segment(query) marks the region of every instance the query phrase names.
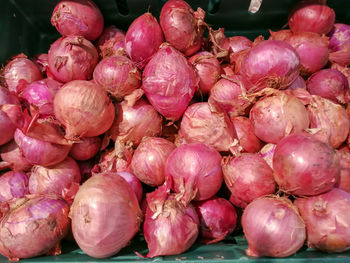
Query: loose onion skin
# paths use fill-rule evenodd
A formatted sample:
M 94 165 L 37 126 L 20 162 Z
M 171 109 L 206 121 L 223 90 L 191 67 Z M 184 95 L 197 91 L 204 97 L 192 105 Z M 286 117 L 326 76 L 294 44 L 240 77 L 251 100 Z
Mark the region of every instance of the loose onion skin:
M 350 193 L 350 152 L 348 146 L 346 146 L 346 150 L 341 149 L 337 151 L 340 161 L 340 180 L 338 185 L 335 186 L 340 189 L 341 189 Z
M 260 150 L 258 154 L 264 159 L 269 166 L 273 169 L 273 158 L 274 152 L 276 145 L 274 144 L 272 144 L 268 143 L 270 144 L 265 144 Z
M 329 58 L 329 59 L 332 63 L 336 63 L 341 65 L 342 66 L 346 66 L 350 64 L 350 57 L 349 53 L 350 43 L 350 26 L 346 24 L 336 23 L 333 28 L 332 30 L 329 34 L 329 47 L 331 51 Z
M 29 193 L 28 186 L 28 178 L 26 174 L 22 172 L 18 172 L 10 171 L 5 173 L 0 176 L 0 202 L 9 201 L 16 198 L 21 198 L 25 196 L 25 195 Z
M 274 40 L 279 40 L 284 41 L 289 38 L 289 37 L 293 35 L 293 32 L 291 30 L 287 29 L 283 30 L 275 31 L 275 32 L 271 30 L 269 30 L 271 36 L 268 38 Z
M 12 140 L 12 141 L 4 145 L 0 148 L 0 156 L 3 161 L 4 165 L 11 169 L 13 171 L 25 171 L 25 172 L 30 170 L 32 166 L 32 164 L 28 162 L 28 160 L 24 157 L 22 152 L 14 140 Z
M 275 149 L 273 157 L 273 166 L 275 179 L 281 190 L 294 195 L 312 196 L 320 194 L 330 190 L 339 181 L 340 171 L 340 166 L 339 159 L 334 149 L 327 144 L 322 142 L 308 134 L 294 134 L 286 137 L 279 142 Z
M 121 30 L 117 28 L 113 25 L 110 26 L 105 28 L 103 32 L 97 41 L 96 46 L 98 51 L 101 58 L 105 58 L 110 56 L 119 55 L 125 55 L 125 33 Z
M 70 156 L 74 158 L 76 160 L 87 160 L 93 157 L 99 152 L 101 145 L 101 138 L 99 137 L 82 137 L 80 141 L 73 144 L 71 149 L 70 152 Z
M 246 208 L 243 213 L 242 220 L 242 225 L 245 236 L 248 242 L 249 247 L 246 251 L 247 256 L 260 257 L 266 256 L 271 257 L 286 257 L 294 254 L 302 247 L 306 238 L 306 234 L 305 225 L 302 219 L 293 205 L 287 198 L 273 197 L 262 197 L 251 202 Z
M 350 249 L 349 227 L 350 223 L 350 218 L 348 214 L 350 206 L 350 193 L 344 191 L 340 189 L 335 188 L 328 192 L 314 197 L 300 198 L 296 199 L 294 203 L 298 209 L 305 222 L 307 231 L 307 246 L 330 253 L 338 252 L 342 252 Z
M 68 216 L 69 210 L 69 205 L 62 199 L 56 196 L 28 196 L 22 199 L 18 199 L 13 203 L 9 203 L 10 209 L 0 222 L 0 253 L 12 261 L 17 261 L 22 258 L 29 258 L 45 254 L 57 244 L 67 233 L 70 225 Z M 60 248 L 56 253 L 60 254 Z
M 132 172 L 131 166 L 131 162 L 133 154 L 133 150 L 129 148 L 124 148 L 124 150 L 120 152 L 116 153 L 115 149 L 109 149 L 102 153 L 101 156 L 99 163 L 93 167 L 92 171 L 93 175 L 95 173 L 101 173 L 110 171 L 111 172 L 120 172 L 125 171 Z
M 127 245 L 139 229 L 142 218 L 142 213 L 140 209 L 136 195 L 126 181 L 121 176 L 116 176 L 112 173 L 103 173 L 87 180 L 80 188 L 71 207 L 70 216 L 72 220 L 72 229 L 74 237 L 80 248 L 88 255 L 97 258 L 105 258 L 114 255 Z
M 92 41 L 98 38 L 101 34 L 103 30 L 104 24 L 104 19 L 102 14 L 98 7 L 92 1 L 86 0 L 70 0 L 68 1 L 60 1 L 55 7 L 52 14 L 51 20 L 51 24 L 56 27 L 60 34 L 64 36 L 80 35 L 89 40 Z

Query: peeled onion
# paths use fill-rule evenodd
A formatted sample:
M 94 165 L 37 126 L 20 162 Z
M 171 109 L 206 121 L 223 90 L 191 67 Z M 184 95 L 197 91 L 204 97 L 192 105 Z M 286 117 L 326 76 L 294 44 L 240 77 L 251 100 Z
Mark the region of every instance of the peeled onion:
M 29 193 L 28 186 L 28 178 L 26 174 L 22 172 L 21 172 L 10 171 L 5 173 L 0 176 L 0 202 L 9 201 L 16 198 L 20 198 L 25 196 L 25 195 Z
M 70 152 L 70 156 L 74 158 L 76 160 L 87 160 L 93 157 L 99 152 L 101 144 L 101 139 L 98 137 L 83 137 L 77 142 L 73 144 L 71 149 Z

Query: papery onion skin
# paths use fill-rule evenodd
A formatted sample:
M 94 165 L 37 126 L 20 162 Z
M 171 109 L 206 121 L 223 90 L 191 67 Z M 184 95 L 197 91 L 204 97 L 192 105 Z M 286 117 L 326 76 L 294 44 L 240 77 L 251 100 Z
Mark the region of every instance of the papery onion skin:
M 20 198 L 25 196 L 25 195 L 29 193 L 28 186 L 28 179 L 27 175 L 23 172 L 18 172 L 10 171 L 5 173 L 0 176 L 0 202 L 9 201 L 16 198 Z
M 350 154 L 348 146 L 346 146 L 346 150 L 341 149 L 337 151 L 340 161 L 340 178 L 339 183 L 335 186 L 340 189 L 341 189 L 350 193 Z
M 45 254 L 57 244 L 67 233 L 70 225 L 68 216 L 69 210 L 69 205 L 62 199 L 56 196 L 28 196 L 22 199 L 17 199 L 15 203 L 10 204 L 11 209 L 1 221 L 0 234 L 0 253 L 12 261 L 17 261 L 22 258 L 29 258 Z
M 286 137 L 279 142 L 275 149 L 273 157 L 273 166 L 275 179 L 281 190 L 288 193 L 296 195 L 311 196 L 320 194 L 330 190 L 339 181 L 340 171 L 340 166 L 339 159 L 334 149 L 327 144 L 322 142 L 308 134 L 294 134 Z
M 31 59 L 39 68 L 42 75 L 43 76 L 47 75 L 45 76 L 49 77 L 50 72 L 47 72 L 48 68 L 48 54 L 46 53 L 42 53 L 40 54 L 34 55 Z
M 231 203 L 227 200 L 223 198 L 217 197 L 213 197 L 207 200 L 195 202 L 192 204 L 195 206 L 200 222 L 199 234 L 200 236 L 200 242 L 206 244 L 210 244 L 218 242 L 224 239 L 228 235 L 233 232 L 236 226 L 237 220 L 237 215 L 235 209 Z
M 134 174 L 139 180 L 148 185 L 153 186 L 159 186 L 163 184 L 165 180 L 165 173 L 164 169 L 166 160 L 171 153 L 176 147 L 173 143 L 163 138 L 151 137 L 143 139 L 135 151 L 131 162 L 131 166 Z
M 271 168 L 273 168 L 273 158 L 274 152 L 276 145 L 274 144 L 268 143 L 270 144 L 265 144 L 260 150 L 258 154 L 262 157 Z
M 305 225 L 302 219 L 293 205 L 287 198 L 273 197 L 262 197 L 251 202 L 246 208 L 243 213 L 242 220 L 242 225 L 245 236 L 248 242 L 249 247 L 246 251 L 247 256 L 260 257 L 266 256 L 271 257 L 286 257 L 295 254 L 304 244 L 306 237 Z
M 60 34 L 64 36 L 80 35 L 91 41 L 95 40 L 99 37 L 103 30 L 104 24 L 104 19 L 102 14 L 100 10 L 94 2 L 87 0 L 71 0 L 67 1 L 60 1 L 55 7 L 52 14 L 51 20 L 51 24 L 56 27 Z
M 111 172 L 118 172 L 125 171 L 132 172 L 131 165 L 132 158 L 133 154 L 133 150 L 129 148 L 125 148 L 121 153 L 117 154 L 116 155 L 115 149 L 111 149 L 104 151 L 101 155 L 100 162 L 92 168 L 92 173 L 98 173 L 110 171 Z
M 350 57 L 349 53 L 350 43 L 350 26 L 346 24 L 336 23 L 331 31 L 328 36 L 329 36 L 329 47 L 331 51 L 329 58 L 329 60 L 333 63 L 337 63 L 343 66 L 346 66 L 350 64 Z
M 110 26 L 105 28 L 103 32 L 97 41 L 96 46 L 98 50 L 100 57 L 105 58 L 110 56 L 119 55 L 125 55 L 125 34 L 122 30 L 117 28 L 113 25 Z
M 99 137 L 82 137 L 81 140 L 73 144 L 71 149 L 70 152 L 70 156 L 74 158 L 76 160 L 87 160 L 93 157 L 99 152 L 101 145 L 101 138 Z
M 113 105 L 106 92 L 99 86 L 88 81 L 76 80 L 77 81 L 72 81 L 64 85 L 57 93 L 54 100 L 54 112 L 56 117 L 65 127 L 66 135 L 64 136 L 68 139 L 75 139 L 81 137 L 93 137 L 101 134 L 107 131 L 111 126 L 114 120 L 115 112 Z
M 140 204 L 143 196 L 143 190 L 142 185 L 135 175 L 129 172 L 124 171 L 122 172 L 118 172 L 118 175 L 122 177 L 125 181 L 127 181 L 130 186 L 135 193 L 137 198 L 137 199 Z
M 349 233 L 350 217 L 347 215 L 350 207 L 350 193 L 344 191 L 340 189 L 334 188 L 331 191 L 317 196 L 304 198 L 297 198 L 294 202 L 306 224 L 307 234 L 307 246 L 330 253 L 338 252 L 342 252 L 350 249 L 350 237 Z
M 266 163 L 264 159 L 257 154 L 253 153 L 244 153 L 236 157 L 230 158 L 223 161 L 222 167 L 224 178 L 226 185 L 231 192 L 230 201 L 236 206 L 244 208 L 255 199 L 266 195 L 273 194 L 276 188 L 276 184 L 273 175 L 273 171 L 270 166 Z
M 8 168 L 9 168 L 14 171 L 25 171 L 25 172 L 30 170 L 32 166 L 24 156 L 20 149 L 14 140 L 13 140 L 8 143 L 0 147 L 0 156 L 3 161 L 3 162 L 7 163 Z
M 293 34 L 291 30 L 287 29 L 282 30 L 276 31 L 269 30 L 271 36 L 268 38 L 274 40 L 278 40 L 285 41 L 287 39 Z
M 252 41 L 247 38 L 243 36 L 233 36 L 228 38 L 229 42 L 229 51 L 233 53 L 235 53 L 246 49 L 252 47 Z
M 139 229 L 142 218 L 142 213 L 140 209 L 136 195 L 126 181 L 121 176 L 116 176 L 112 173 L 103 173 L 87 180 L 80 188 L 71 207 L 70 216 L 72 220 L 72 228 L 74 237 L 80 248 L 87 254 L 92 257 L 99 258 L 105 258 L 114 255 L 127 245 Z
M 80 36 L 69 36 L 65 37 L 62 37 L 55 41 L 51 46 L 48 52 L 49 60 L 49 67 L 50 71 L 57 80 L 61 82 L 66 83 L 73 80 L 84 80 L 91 79 L 93 71 L 98 62 L 98 54 L 96 49 L 91 42 Z

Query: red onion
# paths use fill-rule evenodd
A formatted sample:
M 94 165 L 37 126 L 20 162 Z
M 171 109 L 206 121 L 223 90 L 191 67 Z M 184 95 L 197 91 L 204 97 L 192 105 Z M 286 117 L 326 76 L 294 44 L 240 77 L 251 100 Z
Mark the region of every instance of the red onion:
M 350 64 L 350 57 L 349 53 L 350 47 L 350 41 L 347 41 L 347 42 L 343 44 L 341 49 L 337 51 L 329 53 L 329 61 L 333 63 L 337 63 L 341 65 L 346 67 L 347 66 Z
M 97 6 L 92 1 L 86 0 L 71 0 L 67 1 L 61 1 L 56 5 L 51 18 L 51 24 L 56 27 L 60 34 L 64 36 L 68 36 L 79 35 L 91 41 L 97 39 L 103 31 L 104 23 L 103 15 Z
M 336 23 L 333 28 L 331 32 L 329 34 L 329 47 L 331 51 L 330 56 L 330 60 L 331 62 L 340 64 L 343 66 L 350 64 L 350 57 L 349 53 L 350 41 L 350 25 L 338 23 Z
M 125 179 L 133 191 L 135 192 L 138 201 L 140 204 L 143 196 L 143 190 L 142 185 L 135 175 L 132 174 L 132 173 L 124 171 L 125 172 L 118 172 L 118 175 Z
M 130 94 L 136 89 L 140 87 L 141 83 L 141 73 L 129 58 L 125 57 L 115 55 L 117 56 L 108 57 L 100 61 L 97 65 L 93 73 L 93 76 L 96 83 L 101 86 L 107 91 L 115 97 L 116 99 L 121 100 L 125 96 Z
M 183 138 L 186 143 L 193 143 L 197 142 L 201 143 L 205 143 L 213 147 L 218 151 L 224 152 L 229 151 L 235 146 L 234 141 L 236 137 L 236 133 L 232 124 L 226 113 L 217 111 L 210 106 L 207 102 L 199 102 L 201 103 L 196 103 L 189 106 L 183 115 L 179 132 L 179 136 Z
M 317 0 L 305 0 L 307 1 L 302 1 L 296 4 L 290 12 L 288 20 L 288 24 L 293 32 L 312 32 L 320 34 L 326 34 L 330 32 L 333 27 L 335 20 L 335 11 L 326 5 L 322 4 Z
M 230 64 L 221 64 L 221 70 L 222 74 L 228 77 L 230 77 L 236 74 L 234 72 L 234 67 Z
M 4 162 L 0 162 L 0 164 L 1 164 L 14 171 L 28 171 L 31 169 L 32 165 L 33 164 L 29 163 L 14 140 L 12 140 L 12 141 L 4 145 L 0 148 L 0 156 L 3 161 Z
M 38 54 L 33 56 L 31 59 L 39 68 L 41 72 L 42 75 L 44 75 L 46 74 L 48 78 L 49 76 L 47 74 L 50 74 L 50 72 L 48 72 L 48 54 L 46 53 L 41 53 L 43 54 Z
M 305 224 L 290 200 L 286 198 L 274 197 L 264 197 L 255 200 L 247 206 L 243 213 L 242 220 L 242 225 L 245 236 L 248 242 L 249 247 L 246 251 L 247 256 L 260 257 L 266 256 L 271 257 L 286 257 L 296 253 L 304 244 L 306 236 Z
M 249 48 L 235 53 L 232 53 L 230 56 L 230 63 L 234 69 L 234 73 L 239 75 L 241 74 L 241 70 L 242 66 L 245 62 L 246 56 L 249 53 L 250 49 L 251 48 Z
M 38 67 L 35 63 L 30 60 L 23 54 L 19 54 L 12 59 L 5 67 L 2 72 L 2 77 L 5 85 L 11 92 L 18 93 L 22 91 L 26 84 L 32 83 L 33 81 L 40 80 L 42 77 L 41 73 Z
M 200 241 L 205 244 L 209 244 L 218 242 L 222 240 L 234 230 L 236 226 L 237 220 L 237 215 L 234 207 L 230 202 L 223 198 L 213 197 L 207 200 L 199 201 L 194 203 L 200 222 L 199 234 L 200 236 Z
M 311 102 L 307 107 L 309 113 L 311 133 L 313 133 L 320 140 L 331 145 L 332 147 L 337 148 L 345 141 L 348 136 L 349 132 L 350 125 L 350 121 L 346 111 L 341 105 L 334 103 L 327 99 L 314 95 L 313 94 Z
M 298 76 L 294 82 L 288 87 L 289 90 L 304 89 L 306 89 L 306 83 L 304 79 L 300 76 Z
M 102 88 L 97 85 L 87 81 L 71 81 L 63 86 L 57 93 L 54 100 L 54 110 L 56 118 L 65 126 L 66 134 L 66 139 L 74 139 L 85 136 L 86 137 L 93 137 L 101 134 L 107 131 L 112 125 L 115 115 L 115 111 L 113 105 L 106 92 L 104 92 Z
M 205 200 L 215 195 L 222 185 L 223 177 L 221 167 L 221 155 L 213 148 L 203 143 L 192 143 L 179 146 L 169 155 L 165 165 L 165 171 L 166 177 L 171 177 L 173 181 L 173 188 L 178 195 L 182 202 L 186 205 L 192 200 Z
M 283 41 L 273 40 L 267 40 L 261 42 L 250 49 L 245 58 L 244 63 L 242 63 L 240 71 L 241 71 L 242 76 L 252 83 L 252 87 L 247 91 L 250 92 L 258 91 L 267 87 L 269 88 L 282 89 L 287 87 L 296 79 L 299 74 L 299 70 L 300 64 L 298 55 L 292 47 Z
M 290 134 L 301 132 L 309 127 L 309 123 L 310 123 L 307 110 L 301 101 L 291 94 L 283 92 L 277 92 L 270 96 L 266 96 L 255 103 L 250 112 L 250 119 L 254 128 L 255 135 L 261 140 L 267 143 L 278 143 L 281 139 Z
M 314 197 L 302 198 L 298 198 L 294 202 L 306 224 L 307 234 L 307 246 L 330 253 L 337 252 L 342 252 L 350 249 L 350 237 L 349 232 L 350 218 L 348 214 L 350 206 L 350 193 L 344 191 L 340 189 L 335 188 L 328 192 Z
M 274 177 L 280 188 L 283 191 L 291 194 L 308 196 L 317 195 L 328 191 L 338 182 L 340 173 L 340 166 L 339 159 L 334 149 L 327 144 L 320 141 L 311 135 L 305 134 L 294 134 L 286 137 L 279 142 L 274 150 L 273 161 Z
M 161 28 L 156 19 L 151 13 L 145 13 L 134 20 L 126 33 L 125 38 L 125 46 L 126 52 L 131 59 L 141 69 L 146 65 L 151 58 L 157 51 L 159 47 L 163 42 L 163 34 Z
M 275 31 L 275 32 L 271 30 L 269 30 L 270 35 L 269 40 L 271 39 L 272 40 L 279 40 L 284 41 L 289 38 L 289 37 L 293 35 L 292 31 L 288 29 L 283 30 Z
M 98 54 L 96 49 L 91 42 L 80 36 L 69 36 L 67 37 L 62 37 L 55 41 L 51 46 L 48 52 L 49 60 L 49 68 L 54 77 L 61 82 L 65 83 L 74 80 L 82 80 L 91 79 L 93 71 L 98 62 Z
M 271 168 L 273 168 L 273 157 L 276 145 L 274 144 L 268 143 L 270 144 L 265 144 L 260 150 L 258 154 L 262 157 Z
M 246 117 L 242 116 L 234 116 L 230 118 L 236 131 L 239 145 L 241 146 L 243 151 L 246 152 L 254 153 L 259 151 L 262 146 L 262 142 L 257 138 L 254 132 L 254 129 L 250 119 Z
M 159 186 L 163 184 L 165 180 L 165 171 L 164 169 L 166 160 L 171 153 L 176 147 L 173 143 L 165 139 L 161 138 L 152 137 L 148 137 L 143 140 L 139 145 L 135 151 L 131 162 L 131 166 L 134 174 L 139 180 L 148 185 L 153 186 Z
M 160 17 L 160 24 L 167 42 L 177 49 L 182 52 L 187 56 L 189 56 L 195 53 L 200 49 L 201 45 L 202 37 L 203 33 L 202 24 L 205 16 L 205 12 L 199 7 L 196 12 L 191 8 L 189 4 L 182 0 L 170 0 L 164 4 L 161 10 Z
M 174 121 L 179 119 L 187 107 L 198 85 L 199 79 L 191 64 L 186 59 L 184 56 L 170 45 L 165 44 L 160 47 L 158 52 L 154 55 L 143 71 L 142 80 L 143 82 L 142 87 L 148 99 L 158 112 L 168 119 Z
M 235 53 L 252 47 L 252 41 L 247 38 L 243 36 L 233 36 L 228 38 L 229 42 L 229 51 L 233 53 Z
M 346 146 L 346 149 L 348 150 L 341 150 L 341 149 L 337 151 L 339 157 L 340 163 L 340 178 L 339 183 L 336 187 L 350 193 L 350 152 L 348 146 Z
M 70 225 L 68 216 L 69 210 L 69 205 L 62 199 L 56 196 L 29 196 L 25 198 L 18 199 L 14 202 L 9 204 L 10 208 L 7 214 L 0 220 L 0 253 L 12 261 L 17 261 L 22 258 L 29 258 L 45 254 L 55 247 L 58 243 L 67 233 Z M 60 255 L 60 248 L 55 251 Z
M 111 56 L 118 55 L 124 55 L 125 53 L 125 33 L 121 30 L 117 28 L 113 25 L 110 26 L 105 28 L 103 32 L 97 41 L 96 46 L 101 57 L 104 58 Z
M 46 166 L 57 164 L 64 160 L 67 156 L 70 150 L 71 146 L 69 145 L 64 145 L 56 144 L 32 138 L 28 136 L 24 135 L 22 131 L 17 128 L 14 135 L 14 140 L 18 145 L 23 155 L 30 163 L 39 165 Z
M 29 193 L 28 188 L 28 178 L 26 174 L 22 172 L 18 172 L 10 171 L 5 173 L 0 176 L 0 202 L 9 201 L 16 198 L 20 198 L 25 196 L 25 195 Z
M 350 86 L 350 68 L 348 67 L 344 67 L 338 64 L 333 63 L 332 65 L 331 63 L 331 68 L 334 69 L 338 70 L 339 71 L 344 74 L 345 77 L 347 78 L 349 86 Z
M 74 158 L 76 160 L 87 160 L 93 157 L 99 152 L 101 144 L 101 139 L 98 137 L 83 137 L 77 142 L 73 144 L 71 149 L 70 152 L 70 156 Z
M 266 195 L 272 194 L 275 192 L 276 186 L 273 175 L 273 171 L 270 166 L 266 163 L 264 159 L 257 154 L 253 153 L 243 153 L 242 155 L 224 160 L 222 167 L 225 183 L 231 192 L 230 201 L 236 206 L 244 208 L 251 202 L 257 198 Z
M 222 57 L 225 57 L 230 54 L 230 43 L 229 39 L 225 36 L 224 28 L 220 28 L 217 30 L 212 30 L 210 27 L 209 32 L 209 40 L 211 45 L 210 49 L 212 53 L 220 57 L 221 58 L 223 54 L 224 56 Z M 202 20 L 200 23 L 202 24 Z
M 120 251 L 120 249 L 126 246 L 139 229 L 142 218 L 142 213 L 140 209 L 136 195 L 126 181 L 122 178 L 111 173 L 104 173 L 97 176 L 94 176 L 87 180 L 80 188 L 71 207 L 70 216 L 72 220 L 72 229 L 74 237 L 80 248 L 88 255 L 97 258 L 105 258 L 113 255 Z
M 117 172 L 126 171 L 131 172 L 131 163 L 133 155 L 133 153 L 132 149 L 126 148 L 124 148 L 123 151 L 116 153 L 115 149 L 108 150 L 103 153 L 102 153 L 100 161 L 92 170 L 93 173 L 98 173 L 110 171 L 111 172 Z
M 309 32 L 299 32 L 295 33 L 285 41 L 292 46 L 300 57 L 300 63 L 301 67 L 300 72 L 301 75 L 306 76 L 318 71 L 324 67 L 327 63 L 329 54 L 328 47 L 328 38 L 324 36 L 321 36 L 315 33 Z
M 220 77 L 221 69 L 220 64 L 218 60 L 214 55 L 209 52 L 205 51 L 201 51 L 189 58 L 189 62 L 193 65 L 199 77 L 199 90 L 203 95 L 208 94 L 213 86 L 218 80 Z

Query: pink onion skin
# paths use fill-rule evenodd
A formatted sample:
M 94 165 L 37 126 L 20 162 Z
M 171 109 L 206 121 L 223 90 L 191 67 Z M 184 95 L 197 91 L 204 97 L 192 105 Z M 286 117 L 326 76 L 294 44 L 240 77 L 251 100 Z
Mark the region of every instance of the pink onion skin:
M 59 196 L 28 196 L 21 199 L 17 199 L 15 203 L 10 203 L 11 210 L 1 219 L 0 236 L 0 253 L 12 261 L 17 261 L 22 258 L 29 258 L 45 254 L 57 244 L 67 233 L 70 225 L 68 216 L 69 210 L 69 205 Z M 9 234 L 11 232 L 13 236 Z
M 273 159 L 274 178 L 282 191 L 295 195 L 311 196 L 320 194 L 330 190 L 339 181 L 340 171 L 340 161 L 334 149 L 329 145 L 318 140 L 311 135 L 305 134 L 294 134 L 286 137 L 279 142 L 276 147 L 274 152 Z
M 337 63 L 343 66 L 346 66 L 350 64 L 350 57 L 349 53 L 350 45 L 350 26 L 346 24 L 336 23 L 331 31 L 328 36 L 329 36 L 329 47 L 331 51 L 329 58 L 329 60 L 333 63 Z
M 346 191 L 350 193 L 350 152 L 348 146 L 346 146 L 346 150 L 341 150 L 343 149 L 337 150 L 337 151 L 340 161 L 340 179 L 338 184 L 336 187 L 342 190 Z
M 299 75 L 296 79 L 288 88 L 290 90 L 302 89 L 306 89 L 307 87 L 305 80 L 300 76 Z
M 50 71 L 57 80 L 61 82 L 65 83 L 69 82 L 73 80 L 84 80 L 91 79 L 94 69 L 98 62 L 98 54 L 96 49 L 91 42 L 80 36 L 69 36 L 67 37 L 62 37 L 55 41 L 51 46 L 48 52 L 49 60 L 49 67 Z
M 107 150 L 101 154 L 100 162 L 92 168 L 92 173 L 101 173 L 110 171 L 111 172 L 120 172 L 125 171 L 132 172 L 131 165 L 132 158 L 133 154 L 133 150 L 128 148 L 125 148 L 119 155 L 121 156 L 116 155 L 115 149 Z
M 46 53 L 42 53 L 40 54 L 34 55 L 31 59 L 39 68 L 42 75 L 43 76 L 47 75 L 48 65 L 48 54 Z M 48 75 L 47 77 L 49 77 Z
M 141 69 L 143 69 L 153 55 L 157 52 L 159 47 L 164 41 L 162 30 L 155 17 L 153 17 L 151 13 L 145 13 L 134 20 L 126 33 L 125 38 L 125 48 L 126 52 L 133 62 Z
M 238 75 L 241 75 L 241 70 L 242 66 L 245 62 L 246 56 L 249 52 L 250 50 L 250 48 L 246 49 L 235 53 L 232 53 L 230 56 L 230 63 L 234 69 L 234 73 Z
M 274 40 L 279 40 L 284 41 L 289 38 L 289 37 L 293 35 L 293 33 L 292 31 L 288 29 L 284 29 L 284 30 L 275 31 L 269 30 L 271 36 L 268 38 Z
M 167 42 L 187 56 L 189 56 L 195 53 L 200 49 L 202 40 L 203 31 L 199 24 L 200 21 L 204 20 L 205 14 L 202 9 L 198 8 L 196 12 L 191 8 L 189 4 L 182 0 L 170 0 L 164 4 L 161 10 L 160 17 L 160 24 Z
M 194 55 L 189 58 L 189 62 L 192 64 L 199 77 L 199 90 L 203 95 L 208 94 L 213 86 L 218 80 L 220 77 L 221 69 L 220 64 L 218 60 L 212 53 L 205 51 L 200 51 Z
M 0 156 L 4 163 L 13 171 L 22 171 L 26 172 L 30 170 L 32 166 L 32 164 L 28 162 L 28 160 L 24 157 L 22 152 L 14 140 L 13 140 L 8 143 L 0 147 Z
M 71 149 L 70 152 L 70 156 L 76 160 L 87 160 L 92 158 L 99 152 L 101 145 L 101 138 L 99 137 L 82 137 L 81 140 L 73 144 Z
M 141 182 L 138 180 L 136 176 L 129 172 L 123 171 L 125 172 L 118 172 L 118 175 L 122 177 L 130 186 L 135 193 L 138 201 L 140 205 L 143 195 L 143 190 Z
M 250 119 L 246 117 L 242 116 L 235 116 L 230 118 L 231 121 L 236 131 L 239 144 L 244 152 L 253 153 L 258 152 L 261 148 L 263 144 L 262 143 L 256 136 L 254 132 L 254 129 Z
M 111 56 L 113 57 L 108 57 L 100 61 L 95 68 L 93 73 L 93 77 L 96 83 L 101 86 L 114 97 L 118 100 L 120 100 L 125 96 L 130 94 L 136 89 L 140 87 L 141 83 L 141 74 L 140 72 L 130 59 L 124 56 Z
M 2 72 L 2 76 L 4 80 L 4 84 L 11 92 L 16 93 L 20 93 L 25 85 L 41 79 L 42 79 L 41 73 L 37 65 L 26 57 L 24 54 L 19 54 L 12 59 L 5 67 Z
M 322 4 L 316 0 L 309 0 L 305 1 L 302 1 L 296 4 L 290 12 L 288 20 L 288 24 L 293 32 L 312 32 L 320 34 L 325 34 L 329 33 L 332 29 L 335 21 L 335 13 L 333 9 L 326 5 Z
M 347 103 L 349 100 L 349 86 L 347 78 L 339 71 L 335 69 L 322 69 L 309 77 L 307 81 L 307 89 L 311 95 L 317 95 L 330 100 L 336 103 L 343 104 Z
M 270 144 L 265 144 L 260 150 L 258 154 L 264 159 L 269 166 L 273 169 L 273 157 L 276 145 L 274 144 L 268 143 Z
M 255 199 L 266 195 L 273 194 L 276 188 L 276 184 L 273 175 L 273 171 L 270 166 L 266 163 L 264 159 L 257 154 L 253 153 L 244 153 L 239 156 L 233 158 L 229 158 L 223 161 L 222 167 L 224 178 L 226 185 L 231 192 L 230 201 L 236 206 L 244 208 Z
M 198 87 L 199 79 L 192 66 L 182 54 L 171 46 L 164 44 L 152 58 L 144 69 L 142 77 L 142 87 L 145 92 L 146 97 L 159 113 L 169 120 L 176 121 L 182 116 L 194 94 L 195 91 Z
M 221 64 L 221 73 L 224 75 L 229 77 L 235 75 L 234 70 L 234 69 L 233 65 L 229 64 Z
M 183 138 L 186 143 L 205 143 L 213 147 L 218 151 L 223 152 L 229 151 L 233 145 L 236 135 L 233 125 L 225 112 L 218 112 L 212 111 L 211 106 L 206 102 L 200 102 L 190 105 L 183 115 L 179 132 L 179 136 Z
M 303 76 L 307 76 L 318 71 L 323 68 L 327 64 L 329 56 L 328 44 L 329 44 L 328 38 L 315 33 L 309 32 L 299 32 L 294 34 L 285 41 L 292 46 L 300 57 L 300 66 L 301 64 L 300 74 Z
M 103 173 L 87 180 L 80 188 L 71 207 L 70 216 L 72 220 L 72 229 L 74 237 L 80 248 L 87 254 L 92 257 L 99 258 L 105 258 L 114 255 L 120 251 L 120 249 L 126 246 L 139 229 L 142 218 L 142 214 L 135 194 L 127 182 L 122 178 L 111 173 Z
M 221 155 L 213 148 L 203 143 L 192 143 L 190 144 L 185 144 L 178 147 L 169 155 L 165 165 L 165 170 L 166 178 L 171 176 L 173 183 L 173 190 L 181 196 L 182 200 L 181 201 L 186 205 L 192 200 L 200 201 L 205 200 L 215 195 L 219 190 L 222 184 L 223 180 L 221 165 Z M 187 168 L 191 166 L 191 170 Z
M 52 14 L 51 20 L 51 24 L 56 27 L 60 34 L 64 36 L 68 36 L 79 35 L 91 41 L 96 40 L 101 34 L 103 30 L 104 26 L 104 19 L 102 14 L 100 10 L 94 2 L 87 0 L 70 0 L 68 1 L 61 1 L 56 5 Z
M 295 254 L 304 244 L 306 237 L 305 225 L 297 210 L 288 198 L 272 197 L 262 197 L 251 202 L 246 208 L 243 213 L 242 220 L 242 225 L 245 236 L 248 242 L 249 247 L 246 251 L 247 256 L 260 257 L 266 256 L 271 257 L 286 257 Z
M 165 171 L 164 169 L 166 160 L 171 153 L 176 147 L 173 143 L 167 140 L 162 138 L 152 137 L 148 137 L 141 141 L 141 142 L 135 151 L 131 163 L 132 171 L 137 178 L 144 183 L 151 186 L 159 186 L 163 184 L 165 180 Z
M 110 26 L 105 28 L 103 32 L 98 39 L 96 45 L 97 49 L 99 53 L 100 57 L 105 58 L 110 56 L 119 55 L 124 55 L 125 53 L 125 34 L 122 30 L 117 28 L 113 25 Z
M 250 112 L 249 117 L 254 128 L 254 132 L 257 137 L 264 142 L 276 144 L 284 137 L 291 134 L 301 132 L 309 127 L 310 122 L 308 112 L 302 102 L 293 95 L 283 92 L 278 92 L 273 95 L 261 98 L 260 100 L 255 103 Z M 271 127 L 268 130 L 267 127 Z
M 228 235 L 233 232 L 236 226 L 237 220 L 237 215 L 234 206 L 227 200 L 223 198 L 217 197 L 213 197 L 207 200 L 195 202 L 193 204 L 199 217 L 200 223 L 199 233 L 200 237 L 200 242 L 206 244 L 210 244 L 218 242 L 224 239 Z
M 233 36 L 228 38 L 229 42 L 229 50 L 230 52 L 235 53 L 252 47 L 252 41 L 247 38 L 243 36 Z
M 283 41 L 273 40 L 267 40 L 261 42 L 250 49 L 246 55 L 245 60 L 240 69 L 242 76 L 252 83 L 252 87 L 247 91 L 250 92 L 258 91 L 267 87 L 269 88 L 282 89 L 288 87 L 296 79 L 299 74 L 300 63 L 299 56 L 292 47 Z
M 306 224 L 307 234 L 307 246 L 330 253 L 338 252 L 342 252 L 350 249 L 349 227 L 350 223 L 350 219 L 348 215 L 350 204 L 350 193 L 334 187 L 331 191 L 317 196 L 304 198 L 297 198 L 294 202 Z
M 307 107 L 309 114 L 311 131 L 313 130 L 315 131 L 314 135 L 320 140 L 331 145 L 333 148 L 337 148 L 345 141 L 348 136 L 350 127 L 350 120 L 345 109 L 341 105 L 334 103 L 331 101 L 315 95 L 313 95 L 311 102 Z
M 21 198 L 25 196 L 25 195 L 29 193 L 28 186 L 28 179 L 27 175 L 23 172 L 18 172 L 10 171 L 5 173 L 0 176 L 0 185 L 1 189 L 0 192 L 0 202 L 9 201 L 16 198 Z
M 106 92 L 99 86 L 87 81 L 81 81 L 72 81 L 64 85 L 57 93 L 54 99 L 54 112 L 57 119 L 65 126 L 66 136 L 67 139 L 74 139 L 82 137 L 93 137 L 104 133 L 110 128 L 114 120 L 115 112 L 113 105 Z

